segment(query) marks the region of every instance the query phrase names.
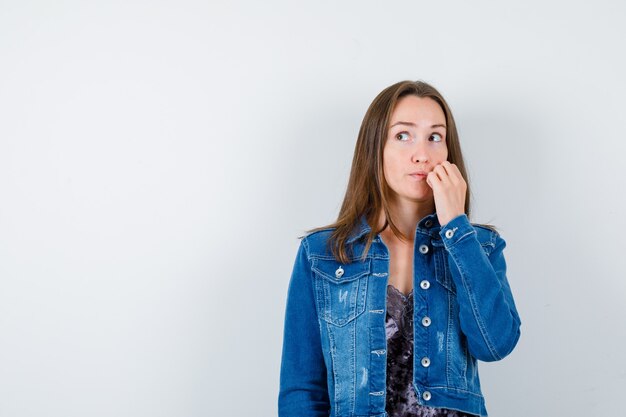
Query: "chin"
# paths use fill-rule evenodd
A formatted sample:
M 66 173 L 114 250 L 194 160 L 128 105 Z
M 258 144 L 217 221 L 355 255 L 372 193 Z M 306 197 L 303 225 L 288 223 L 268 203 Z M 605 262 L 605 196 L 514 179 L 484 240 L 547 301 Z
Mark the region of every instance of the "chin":
M 423 183 L 416 186 L 410 187 L 407 191 L 408 194 L 415 195 L 430 195 L 432 194 L 432 190 L 430 186 L 425 182 L 423 182 Z
M 418 202 L 423 202 L 429 200 L 433 198 L 431 193 L 427 192 L 410 192 L 412 193 L 407 193 L 402 195 L 402 197 L 406 198 L 406 199 Z
M 398 190 L 390 187 L 394 195 L 399 198 L 422 202 L 426 200 L 430 200 L 433 198 L 433 194 L 432 190 L 428 184 L 424 182 L 424 183 L 417 186 L 413 185 L 412 187 L 405 187 Z
M 413 190 L 410 194 L 409 192 L 409 196 L 415 199 L 424 200 L 433 198 L 433 194 L 431 189 L 429 187 L 428 189 L 422 190 Z

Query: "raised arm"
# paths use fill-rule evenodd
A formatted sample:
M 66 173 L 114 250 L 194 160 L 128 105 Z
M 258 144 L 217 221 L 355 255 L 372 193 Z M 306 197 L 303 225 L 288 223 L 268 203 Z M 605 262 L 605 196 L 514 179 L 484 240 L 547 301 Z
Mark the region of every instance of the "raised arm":
M 330 408 L 327 384 L 327 375 L 322 350 L 320 332 L 313 291 L 313 281 L 310 263 L 308 257 L 306 238 L 301 241 L 296 257 L 288 289 L 284 325 L 283 343 L 278 404 L 279 417 L 328 416 Z
M 494 248 L 487 256 L 477 238 L 477 233 L 464 213 L 449 221 L 440 231 L 440 235 L 444 242 L 453 279 L 455 283 L 457 299 L 459 304 L 459 317 L 461 329 L 467 338 L 469 351 L 476 358 L 483 361 L 497 361 L 508 355 L 514 348 L 519 340 L 521 322 L 506 275 L 506 264 L 503 252 L 507 242 L 498 234 L 494 234 Z

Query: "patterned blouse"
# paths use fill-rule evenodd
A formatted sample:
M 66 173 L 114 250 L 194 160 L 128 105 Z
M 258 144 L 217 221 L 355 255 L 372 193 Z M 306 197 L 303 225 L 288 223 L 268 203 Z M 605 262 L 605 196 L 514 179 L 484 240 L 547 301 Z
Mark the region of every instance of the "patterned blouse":
M 387 386 L 386 409 L 389 417 L 478 417 L 474 415 L 455 410 L 425 406 L 418 404 L 415 391 L 412 386 L 413 364 L 413 291 L 407 296 L 389 283 L 387 290 L 387 313 L 386 317 L 387 357 Z

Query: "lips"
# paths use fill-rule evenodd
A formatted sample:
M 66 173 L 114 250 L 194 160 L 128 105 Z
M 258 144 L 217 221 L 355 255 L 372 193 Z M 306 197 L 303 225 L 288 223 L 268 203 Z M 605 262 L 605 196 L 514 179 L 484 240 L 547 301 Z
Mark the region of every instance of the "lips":
M 424 171 L 421 171 L 414 173 L 408 175 L 412 178 L 419 181 L 425 181 L 427 177 L 427 173 L 423 172 Z
M 429 174 L 425 171 L 415 171 L 417 172 L 413 172 L 408 175 L 421 175 L 426 176 Z

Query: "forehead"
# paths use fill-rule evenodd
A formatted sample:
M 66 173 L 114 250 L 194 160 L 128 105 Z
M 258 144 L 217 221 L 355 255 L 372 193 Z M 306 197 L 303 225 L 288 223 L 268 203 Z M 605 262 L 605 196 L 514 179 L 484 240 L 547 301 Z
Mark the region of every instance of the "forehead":
M 409 95 L 399 99 L 395 106 L 390 119 L 390 126 L 399 121 L 415 123 L 419 125 L 426 124 L 445 124 L 445 115 L 440 105 L 433 99 L 429 97 L 420 97 L 413 95 Z

